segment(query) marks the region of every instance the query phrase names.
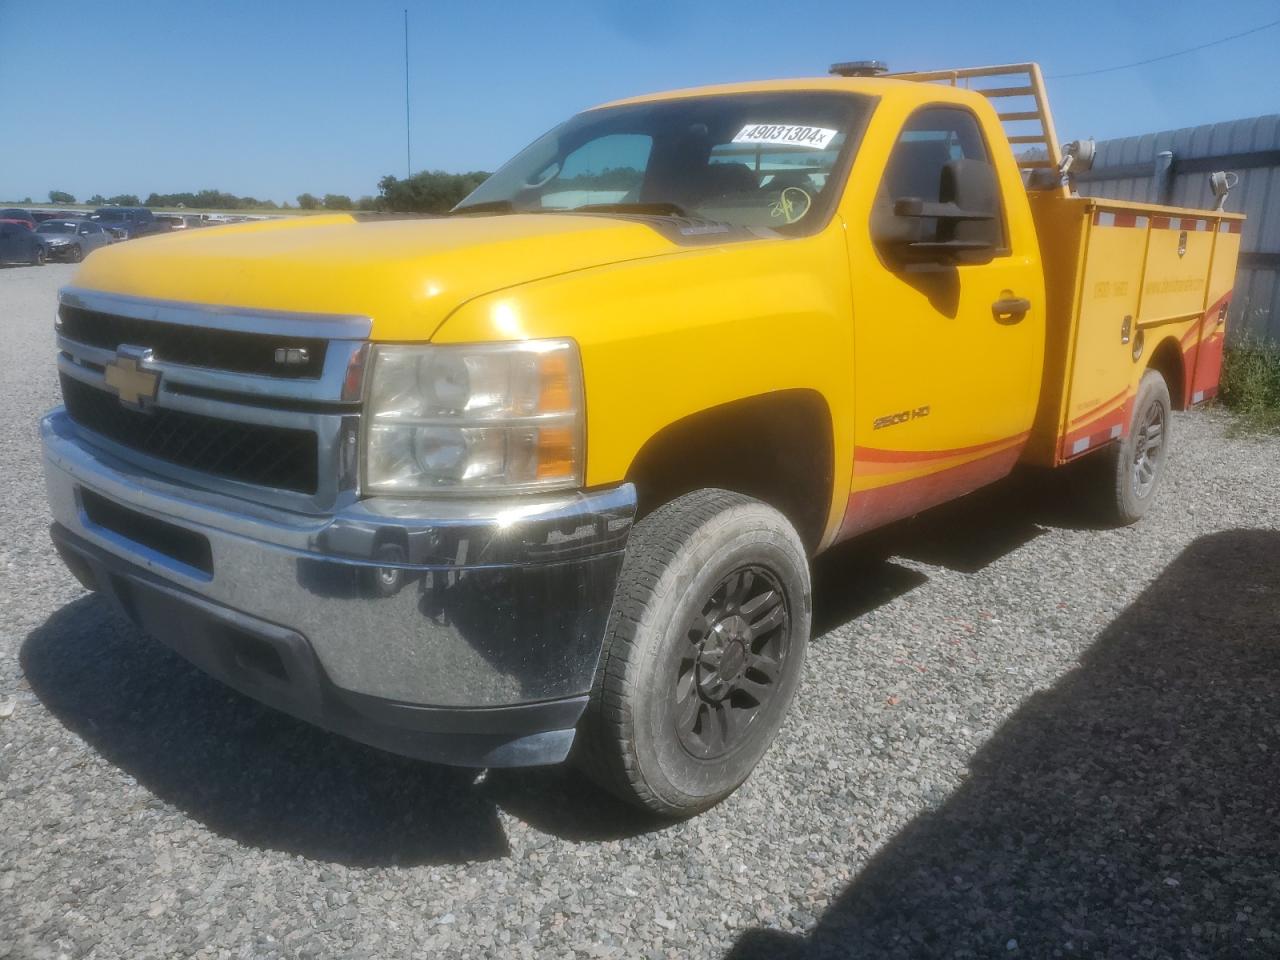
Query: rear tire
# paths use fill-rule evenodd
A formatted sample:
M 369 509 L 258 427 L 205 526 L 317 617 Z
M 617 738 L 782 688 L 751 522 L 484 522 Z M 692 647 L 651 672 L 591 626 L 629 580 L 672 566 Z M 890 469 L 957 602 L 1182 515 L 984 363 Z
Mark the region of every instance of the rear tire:
M 1111 524 L 1123 526 L 1136 522 L 1148 511 L 1162 482 L 1170 440 L 1171 401 L 1168 387 L 1163 377 L 1156 371 L 1148 370 L 1141 379 L 1126 437 L 1099 457 L 1098 504 L 1102 517 Z
M 624 800 L 665 816 L 689 816 L 715 805 L 743 783 L 776 736 L 798 685 L 811 624 L 811 590 L 807 560 L 799 535 L 783 515 L 762 502 L 723 490 L 704 488 L 662 506 L 636 524 L 627 547 L 589 707 L 582 721 L 577 760 L 589 777 Z

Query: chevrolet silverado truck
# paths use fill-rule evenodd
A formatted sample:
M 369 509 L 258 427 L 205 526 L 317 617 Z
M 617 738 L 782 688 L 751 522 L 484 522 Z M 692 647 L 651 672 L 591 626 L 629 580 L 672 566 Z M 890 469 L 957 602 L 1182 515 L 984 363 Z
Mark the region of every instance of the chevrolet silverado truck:
M 260 222 L 144 239 L 98 251 L 60 294 L 56 331 L 63 404 L 41 422 L 54 540 L 68 568 L 140 626 L 234 689 L 354 740 L 435 762 L 492 767 L 577 762 L 619 796 L 665 815 L 688 815 L 718 802 L 743 782 L 776 735 L 801 678 L 811 620 L 810 558 L 836 543 L 998 480 L 1021 462 L 1051 468 L 1094 457 L 1098 503 L 1117 524 L 1138 520 L 1157 494 L 1170 445 L 1170 413 L 1214 396 L 1240 235 L 1240 215 L 1078 197 L 1071 176 L 1088 161 L 1087 144 L 1059 148 L 1036 65 L 892 75 L 858 64 L 819 78 L 715 86 L 630 99 L 583 111 L 531 144 L 442 219 L 374 221 L 346 215 Z

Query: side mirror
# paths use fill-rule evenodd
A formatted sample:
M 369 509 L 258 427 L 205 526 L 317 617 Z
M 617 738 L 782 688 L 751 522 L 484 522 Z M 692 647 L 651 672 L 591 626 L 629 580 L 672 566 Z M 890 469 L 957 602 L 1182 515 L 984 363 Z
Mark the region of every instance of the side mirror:
M 983 161 L 959 159 L 948 161 L 941 170 L 938 201 L 927 201 L 917 197 L 901 197 L 893 199 L 891 211 L 880 211 L 873 221 L 874 238 L 895 259 L 908 263 L 985 263 L 991 260 L 1000 245 L 1001 230 L 997 186 L 993 168 Z

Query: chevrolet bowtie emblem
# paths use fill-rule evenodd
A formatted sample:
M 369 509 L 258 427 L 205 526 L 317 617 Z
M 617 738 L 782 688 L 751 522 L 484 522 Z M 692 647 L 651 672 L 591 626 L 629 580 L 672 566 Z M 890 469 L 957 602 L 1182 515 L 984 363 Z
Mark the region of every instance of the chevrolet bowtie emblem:
M 127 346 L 120 346 L 115 359 L 105 365 L 104 375 L 105 383 L 116 392 L 122 405 L 138 409 L 156 398 L 160 379 L 160 373 L 142 368 L 139 364 L 151 360 L 152 353 L 150 349 Z

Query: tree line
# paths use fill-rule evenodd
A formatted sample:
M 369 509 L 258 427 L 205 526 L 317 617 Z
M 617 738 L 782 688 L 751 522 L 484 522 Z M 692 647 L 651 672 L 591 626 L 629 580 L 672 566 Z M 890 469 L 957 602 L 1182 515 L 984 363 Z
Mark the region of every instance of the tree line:
M 248 196 L 239 196 L 214 189 L 164 194 L 153 192 L 143 200 L 131 193 L 107 197 L 97 193 L 87 199 L 86 204 L 98 206 L 107 205 L 236 210 L 317 210 L 445 213 L 471 192 L 490 175 L 486 172 L 476 171 L 457 174 L 437 170 L 420 172 L 404 180 L 388 174 L 378 181 L 378 196 L 365 195 L 353 200 L 350 196 L 330 193 L 319 196 L 304 192 L 296 197 L 296 208 L 288 202 L 281 204 Z M 48 196 L 52 204 L 75 204 L 77 198 L 66 191 L 50 190 Z

